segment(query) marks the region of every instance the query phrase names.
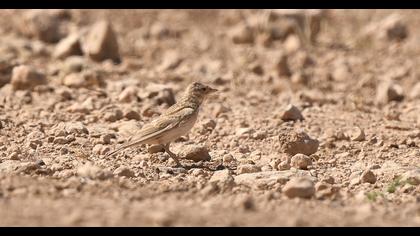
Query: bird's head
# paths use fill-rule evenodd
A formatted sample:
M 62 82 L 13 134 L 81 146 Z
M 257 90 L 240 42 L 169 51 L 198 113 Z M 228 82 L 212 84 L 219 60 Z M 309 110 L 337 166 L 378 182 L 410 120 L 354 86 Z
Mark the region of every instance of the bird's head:
M 194 82 L 188 86 L 187 91 L 187 96 L 193 97 L 199 100 L 200 102 L 204 100 L 207 96 L 208 95 L 213 93 L 217 91 L 217 89 L 212 88 L 206 85 L 202 84 L 198 82 Z

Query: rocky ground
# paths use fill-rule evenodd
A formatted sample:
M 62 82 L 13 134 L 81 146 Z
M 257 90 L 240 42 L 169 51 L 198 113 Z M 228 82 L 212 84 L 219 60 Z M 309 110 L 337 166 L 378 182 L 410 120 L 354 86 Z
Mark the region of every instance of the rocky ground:
M 0 225 L 5 226 L 420 226 L 420 102 L 419 31 L 420 15 L 418 10 L 331 10 L 325 11 L 267 10 L 2 10 L 0 15 Z M 112 157 L 105 157 L 106 153 L 122 145 L 144 124 L 152 120 L 173 104 L 191 81 L 200 81 L 218 89 L 218 93 L 205 101 L 197 123 L 188 136 L 179 138 L 171 147 L 182 159 L 183 167 L 179 167 L 157 146 L 144 146 L 129 149 Z

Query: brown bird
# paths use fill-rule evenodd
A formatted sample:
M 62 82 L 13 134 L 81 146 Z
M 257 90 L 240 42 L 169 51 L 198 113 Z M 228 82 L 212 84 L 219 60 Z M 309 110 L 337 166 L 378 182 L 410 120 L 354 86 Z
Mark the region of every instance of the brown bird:
M 162 145 L 164 149 L 176 162 L 177 166 L 181 165 L 176 155 L 170 151 L 169 147 L 171 142 L 175 141 L 178 138 L 188 133 L 194 125 L 197 119 L 199 108 L 203 101 L 209 94 L 213 93 L 217 90 L 197 82 L 194 82 L 188 86 L 184 95 L 178 102 L 170 107 L 156 119 L 149 123 L 143 126 L 135 136 L 133 141 L 106 155 L 111 156 L 127 148 L 143 144 L 157 144 Z

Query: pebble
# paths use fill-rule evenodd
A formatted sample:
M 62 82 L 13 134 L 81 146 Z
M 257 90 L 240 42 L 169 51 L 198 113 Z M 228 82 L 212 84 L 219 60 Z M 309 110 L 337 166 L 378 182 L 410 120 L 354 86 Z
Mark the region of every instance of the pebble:
M 251 28 L 241 24 L 241 25 L 236 26 L 230 30 L 230 36 L 234 44 L 252 44 L 254 41 L 254 36 Z
M 12 73 L 11 83 L 14 90 L 28 90 L 33 88 L 38 85 L 42 85 L 47 83 L 47 80 L 44 74 L 39 72 L 30 66 L 22 65 L 20 65 L 13 68 Z
M 291 163 L 289 164 L 293 167 L 300 169 L 307 170 L 308 166 L 312 165 L 312 161 L 311 158 L 306 155 L 302 154 L 295 154 L 291 159 Z
M 133 177 L 135 176 L 134 171 L 133 171 L 129 168 L 125 166 L 121 166 L 119 167 L 115 170 L 114 170 L 113 174 L 117 176 Z
M 94 71 L 84 71 L 80 73 L 72 73 L 64 77 L 63 81 L 63 85 L 74 88 L 87 88 L 97 86 L 102 86 L 104 82 L 103 81 Z
M 225 156 L 224 154 L 222 161 L 223 159 L 223 163 L 231 163 L 235 161 L 235 158 L 230 154 L 226 154 Z
M 64 128 L 67 134 L 73 134 L 77 136 L 80 135 L 85 134 L 89 134 L 89 130 L 86 127 L 82 122 L 67 122 L 69 123 L 65 123 L 65 127 Z
M 120 63 L 121 59 L 119 51 L 119 47 L 116 35 L 111 24 L 106 21 L 99 21 L 93 25 L 88 34 L 86 41 L 86 53 L 92 60 L 100 62 L 109 59 L 116 63 Z
M 223 170 L 215 171 L 213 175 L 211 177 L 209 181 L 209 183 L 216 183 L 226 187 L 232 187 L 234 184 L 234 179 L 228 169 Z
M 309 156 L 310 155 L 315 153 L 318 149 L 319 145 L 319 141 L 315 139 L 310 138 L 306 133 L 302 132 L 289 131 L 289 132 L 286 131 L 279 135 L 279 139 L 281 148 L 281 151 L 290 155 L 294 155 L 299 153 L 304 154 Z
M 34 10 L 29 10 L 25 12 L 23 16 L 23 20 L 19 26 L 22 33 L 30 37 L 34 37 L 44 42 L 51 43 L 56 43 L 64 36 L 62 32 L 60 32 L 60 24 L 61 22 L 60 17 L 55 14 L 50 10 L 40 9 L 32 9 Z
M 401 101 L 404 99 L 404 95 L 402 87 L 394 82 L 390 81 L 383 81 L 377 88 L 376 100 L 377 104 L 381 105 L 385 105 L 391 101 Z
M 286 54 L 282 53 L 281 53 L 278 59 L 276 66 L 276 68 L 278 76 L 283 77 L 283 76 L 287 77 L 291 76 L 291 73 L 288 62 L 288 57 Z
M 375 175 L 372 171 L 368 169 L 368 170 L 363 171 L 363 172 L 360 177 L 361 182 L 363 183 L 367 183 L 374 184 L 377 180 L 376 176 Z
M 420 168 L 415 168 L 417 169 L 413 169 L 406 172 L 402 175 L 402 181 L 405 181 L 412 185 L 420 185 Z
M 408 37 L 408 29 L 406 25 L 402 20 L 403 19 L 399 15 L 393 14 L 386 18 L 381 22 L 382 34 L 384 34 L 380 36 L 385 37 L 389 40 L 393 40 L 400 41 Z
M 137 88 L 133 86 L 128 86 L 130 87 L 127 87 L 120 93 L 118 97 L 118 101 L 126 103 L 131 103 L 129 102 L 137 101 L 137 92 L 138 92 Z
M 114 109 L 114 110 L 106 112 L 103 117 L 105 121 L 110 122 L 114 122 L 123 118 L 123 112 L 119 109 Z
M 297 177 L 299 178 L 294 178 L 287 182 L 285 186 L 283 187 L 282 191 L 287 197 L 292 198 L 311 198 L 315 193 L 315 187 L 313 181 L 307 178 L 303 177 Z
M 240 128 L 236 130 L 236 135 L 238 136 L 242 136 L 246 134 L 250 134 L 254 131 L 253 129 L 248 127 L 243 127 L 245 128 Z
M 86 66 L 87 62 L 85 58 L 81 56 L 69 56 L 65 59 L 64 64 L 64 69 L 63 67 L 64 72 L 69 73 L 78 73 L 82 71 Z
M 290 162 L 286 161 L 284 161 L 280 162 L 277 166 L 277 169 L 281 171 L 288 170 L 291 168 Z
M 208 150 L 205 146 L 192 144 L 194 145 L 184 145 L 178 154 L 180 158 L 185 159 L 192 160 L 196 162 L 203 161 L 209 161 L 211 160 L 211 156 L 209 155 Z
M 245 165 L 241 165 L 237 167 L 237 174 L 253 173 L 260 172 L 261 170 L 261 168 L 255 165 L 249 164 L 243 164 Z
M 78 34 L 71 34 L 65 38 L 60 41 L 56 46 L 53 53 L 53 57 L 55 58 L 62 59 L 66 58 L 70 56 L 80 55 L 84 55 L 83 54 L 80 43 L 80 39 Z
M 134 120 L 139 121 L 141 118 L 140 114 L 136 111 L 129 109 L 130 110 L 125 110 L 123 113 L 124 118 L 128 119 L 129 120 Z
M 298 51 L 301 47 L 301 42 L 299 38 L 295 35 L 289 35 L 286 39 L 283 45 L 287 53 L 290 54 Z
M 281 119 L 284 121 L 291 121 L 302 120 L 304 119 L 303 116 L 300 111 L 297 107 L 291 104 L 289 104 L 285 109 L 282 115 L 281 114 Z
M 359 127 L 357 127 L 353 128 L 350 132 L 349 130 L 348 136 L 349 136 L 351 140 L 356 141 L 364 141 L 366 138 L 366 136 L 363 129 Z

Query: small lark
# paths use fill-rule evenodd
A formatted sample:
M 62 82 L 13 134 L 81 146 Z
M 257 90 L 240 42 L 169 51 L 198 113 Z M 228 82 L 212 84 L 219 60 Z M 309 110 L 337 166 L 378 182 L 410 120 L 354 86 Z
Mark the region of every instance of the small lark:
M 181 165 L 176 155 L 169 150 L 170 143 L 189 132 L 196 122 L 200 106 L 206 97 L 217 90 L 197 82 L 194 82 L 189 85 L 183 97 L 175 104 L 169 108 L 159 117 L 148 124 L 144 125 L 136 135 L 133 141 L 110 153 L 106 156 L 110 156 L 127 148 L 143 144 L 157 144 L 162 145 L 164 149 L 176 162 L 177 166 Z

